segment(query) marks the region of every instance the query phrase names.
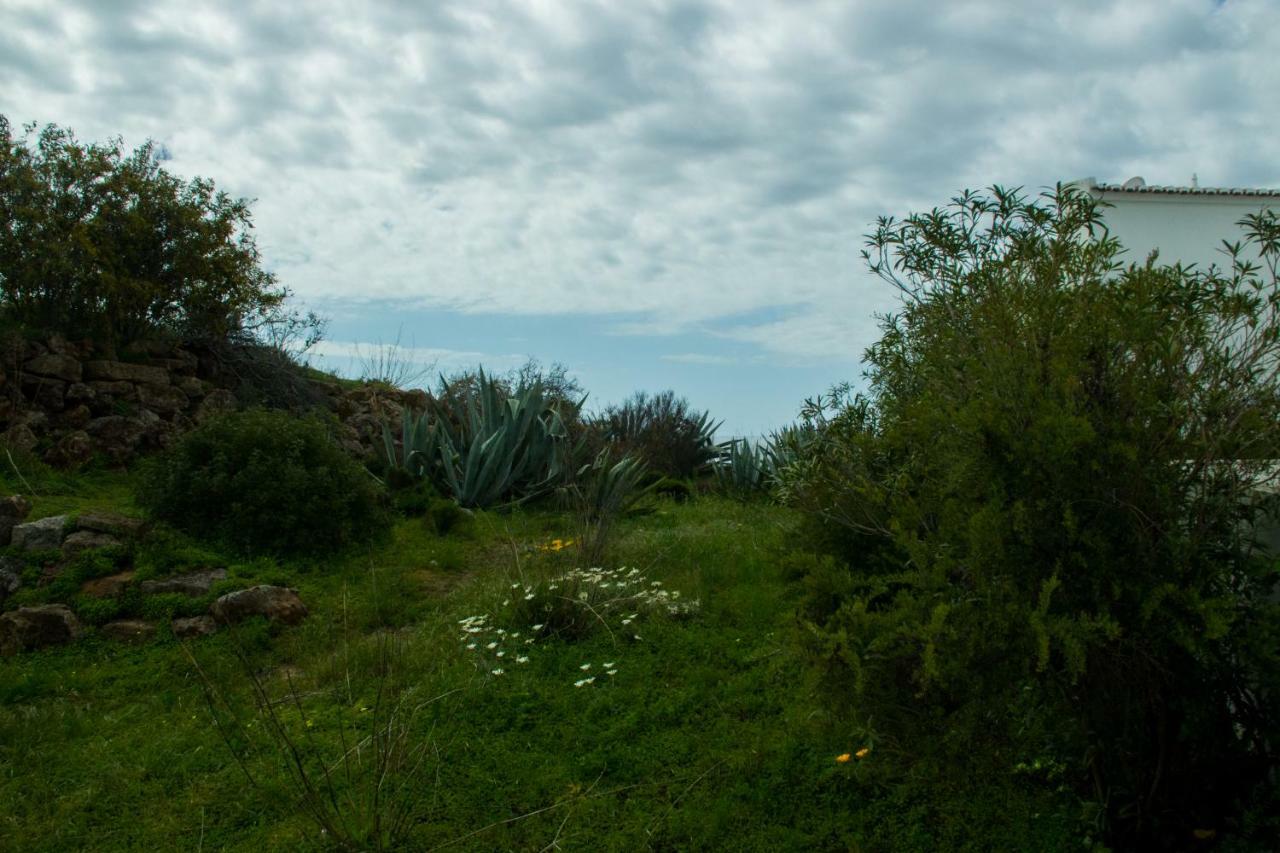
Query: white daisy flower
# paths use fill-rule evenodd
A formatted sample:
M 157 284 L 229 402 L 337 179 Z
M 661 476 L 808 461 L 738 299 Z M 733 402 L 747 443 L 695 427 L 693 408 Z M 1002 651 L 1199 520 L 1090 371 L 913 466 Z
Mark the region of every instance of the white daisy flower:
M 578 668 L 582 671 L 586 671 L 590 669 L 592 665 L 589 663 L 585 663 Z

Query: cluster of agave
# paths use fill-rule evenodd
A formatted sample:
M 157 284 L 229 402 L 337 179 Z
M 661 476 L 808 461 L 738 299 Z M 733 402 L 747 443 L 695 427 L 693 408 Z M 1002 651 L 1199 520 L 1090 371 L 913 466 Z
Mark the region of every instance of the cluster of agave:
M 812 430 L 792 425 L 775 432 L 763 440 L 754 443 L 746 439 L 733 439 L 720 445 L 720 454 L 715 464 L 715 471 L 722 488 L 733 491 L 746 492 L 769 489 L 779 482 L 782 472 L 800 457 L 812 436 Z
M 420 415 L 406 410 L 402 416 L 400 441 L 398 445 L 388 425 L 383 425 L 384 452 L 388 466 L 415 480 L 428 480 L 463 507 L 486 507 L 505 502 L 517 502 L 541 495 L 563 482 L 575 456 L 560 407 L 547 398 L 542 386 L 535 384 L 511 393 L 481 370 L 472 393 L 433 401 Z
M 656 614 L 680 618 L 697 612 L 699 601 L 684 599 L 678 590 L 667 590 L 661 581 L 650 580 L 636 568 L 578 568 L 541 582 L 512 583 L 494 614 L 470 615 L 458 621 L 459 639 L 465 650 L 474 654 L 481 668 L 500 678 L 512 667 L 527 664 L 539 641 L 555 637 L 571 641 L 598 629 L 608 630 L 615 640 L 642 641 L 638 624 L 649 616 Z M 596 683 L 598 672 L 609 678 L 617 674 L 617 661 L 608 661 L 597 666 L 588 661 L 578 668 L 585 674 L 573 684 L 582 687 Z

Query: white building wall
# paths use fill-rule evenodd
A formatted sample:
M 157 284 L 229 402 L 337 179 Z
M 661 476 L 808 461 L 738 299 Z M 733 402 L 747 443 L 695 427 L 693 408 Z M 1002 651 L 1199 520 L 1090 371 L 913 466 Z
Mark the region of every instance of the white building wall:
M 1115 206 L 1103 211 L 1104 220 L 1112 234 L 1118 238 L 1127 251 L 1123 258 L 1125 262 L 1143 263 L 1151 251 L 1158 250 L 1160 262 L 1194 264 L 1201 268 L 1214 264 L 1220 267 L 1227 263 L 1222 251 L 1223 241 L 1242 241 L 1245 233 L 1237 223 L 1247 215 L 1259 213 L 1271 199 L 1256 197 L 1175 195 L 1107 192 L 1102 194 L 1103 200 Z

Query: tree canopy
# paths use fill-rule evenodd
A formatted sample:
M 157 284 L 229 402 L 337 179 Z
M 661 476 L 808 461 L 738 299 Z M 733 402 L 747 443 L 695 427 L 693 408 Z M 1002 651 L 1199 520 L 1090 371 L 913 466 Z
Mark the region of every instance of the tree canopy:
M 150 141 L 127 153 L 119 137 L 103 143 L 80 143 L 71 131 L 52 124 L 38 130 L 33 123 L 16 135 L 8 119 L 0 115 L 0 304 L 10 322 L 113 346 L 162 333 L 182 338 L 222 340 L 236 332 L 251 331 L 278 315 L 288 293 L 262 265 L 252 230 L 249 200 L 231 198 L 206 178 L 183 180 L 162 168 L 162 149 Z

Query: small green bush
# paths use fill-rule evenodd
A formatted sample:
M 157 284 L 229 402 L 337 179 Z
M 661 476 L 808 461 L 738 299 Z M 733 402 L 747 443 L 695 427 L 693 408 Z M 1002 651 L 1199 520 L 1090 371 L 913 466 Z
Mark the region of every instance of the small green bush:
M 373 479 L 335 444 L 321 421 L 277 412 L 254 410 L 221 417 L 197 428 L 148 465 L 141 478 L 138 500 L 154 518 L 168 522 L 181 530 L 247 554 L 314 555 L 374 540 L 387 532 L 390 522 L 382 493 Z

